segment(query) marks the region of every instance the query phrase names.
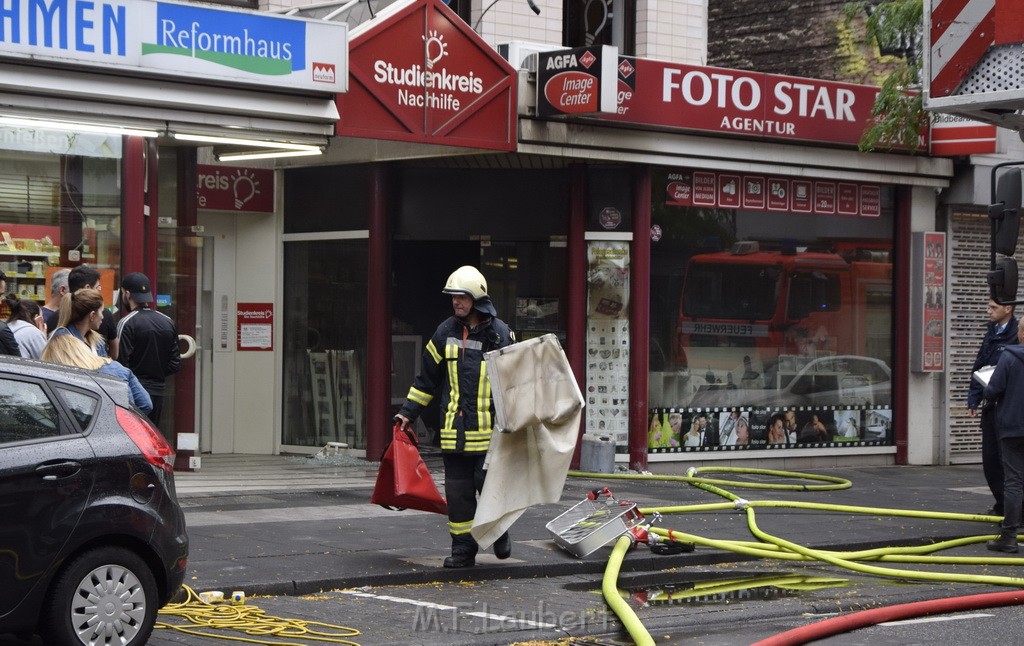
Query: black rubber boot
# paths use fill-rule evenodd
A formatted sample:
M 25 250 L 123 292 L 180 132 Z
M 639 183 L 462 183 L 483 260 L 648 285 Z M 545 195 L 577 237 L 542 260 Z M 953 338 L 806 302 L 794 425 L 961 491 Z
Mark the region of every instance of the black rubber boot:
M 446 568 L 462 568 L 473 567 L 475 564 L 475 555 L 470 553 L 462 552 L 455 552 L 450 556 L 445 558 L 443 565 Z
M 502 536 L 497 539 L 493 545 L 494 555 L 499 559 L 506 559 L 510 557 L 512 550 L 512 544 L 508 532 L 505 532 Z
M 1002 530 L 998 538 L 987 543 L 987 550 L 994 551 L 1009 553 L 1018 553 L 1017 534 L 1016 530 Z

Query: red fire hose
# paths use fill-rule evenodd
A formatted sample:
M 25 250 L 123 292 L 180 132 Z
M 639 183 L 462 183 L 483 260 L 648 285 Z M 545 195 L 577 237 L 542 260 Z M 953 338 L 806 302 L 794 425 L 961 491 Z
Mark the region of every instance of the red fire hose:
M 938 614 L 993 607 L 1024 604 L 1024 589 L 1008 592 L 990 593 L 961 597 L 952 597 L 871 609 L 836 617 L 799 627 L 773 636 L 757 642 L 751 646 L 786 646 L 804 644 L 857 629 L 885 622 Z

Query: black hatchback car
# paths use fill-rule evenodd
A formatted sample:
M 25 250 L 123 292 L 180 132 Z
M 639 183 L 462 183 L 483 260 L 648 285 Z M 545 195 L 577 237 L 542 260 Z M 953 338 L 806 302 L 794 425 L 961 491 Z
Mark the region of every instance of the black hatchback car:
M 173 475 L 174 452 L 158 430 L 131 405 L 126 383 L 97 373 L 12 357 L 0 357 L 0 633 L 41 634 L 45 644 L 64 646 L 83 644 L 138 646 L 148 641 L 159 608 L 168 602 L 180 587 L 186 570 L 188 543 L 183 513 L 176 499 Z

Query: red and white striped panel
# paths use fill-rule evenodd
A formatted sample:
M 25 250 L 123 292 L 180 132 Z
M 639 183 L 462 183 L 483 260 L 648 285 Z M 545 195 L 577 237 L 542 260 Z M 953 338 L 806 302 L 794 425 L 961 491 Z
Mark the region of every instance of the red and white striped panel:
M 995 42 L 996 3 L 1010 0 L 932 0 L 930 37 L 931 47 L 931 76 L 929 90 L 931 97 L 945 97 L 951 95 L 961 82 L 966 77 Z

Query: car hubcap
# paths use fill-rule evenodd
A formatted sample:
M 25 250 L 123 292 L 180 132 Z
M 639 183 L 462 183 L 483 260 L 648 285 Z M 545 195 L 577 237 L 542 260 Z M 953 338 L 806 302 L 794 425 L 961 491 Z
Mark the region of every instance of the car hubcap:
M 82 644 L 88 646 L 120 644 L 130 643 L 141 629 L 146 612 L 146 599 L 142 584 L 130 570 L 118 565 L 106 565 L 95 569 L 78 584 L 71 606 L 71 621 Z

